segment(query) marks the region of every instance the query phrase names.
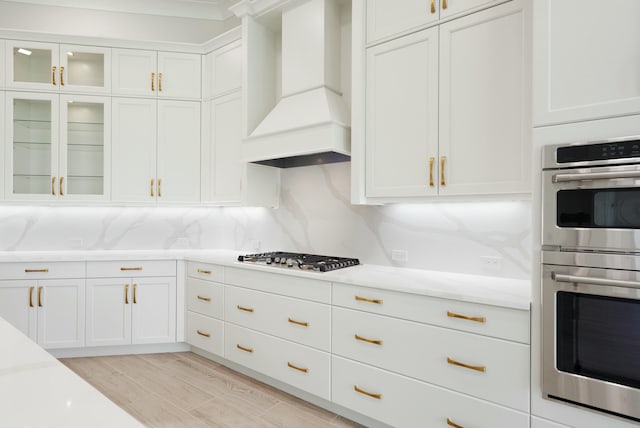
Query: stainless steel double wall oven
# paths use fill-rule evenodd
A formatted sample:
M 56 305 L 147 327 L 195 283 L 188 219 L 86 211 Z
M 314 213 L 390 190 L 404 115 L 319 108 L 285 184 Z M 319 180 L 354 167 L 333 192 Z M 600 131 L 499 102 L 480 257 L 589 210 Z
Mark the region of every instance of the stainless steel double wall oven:
M 542 221 L 542 292 L 543 394 L 548 398 L 560 400 L 640 421 L 640 136 L 613 140 L 543 147 Z

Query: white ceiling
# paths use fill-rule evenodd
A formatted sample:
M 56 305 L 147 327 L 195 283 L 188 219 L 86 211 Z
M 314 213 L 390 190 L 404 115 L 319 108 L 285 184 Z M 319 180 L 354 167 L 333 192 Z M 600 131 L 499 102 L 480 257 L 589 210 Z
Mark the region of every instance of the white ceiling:
M 238 0 L 8 0 L 13 2 L 77 8 L 82 9 L 101 10 L 105 11 L 181 17 L 219 20 L 223 20 L 233 15 L 227 8 Z

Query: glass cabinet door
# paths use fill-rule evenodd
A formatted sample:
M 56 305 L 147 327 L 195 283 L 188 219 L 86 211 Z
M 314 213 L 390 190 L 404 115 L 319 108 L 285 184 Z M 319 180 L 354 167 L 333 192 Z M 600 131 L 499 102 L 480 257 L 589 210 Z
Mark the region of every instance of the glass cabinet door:
M 56 199 L 58 192 L 57 170 L 58 158 L 58 96 L 51 94 L 10 93 L 6 94 L 7 141 L 5 143 L 6 149 L 6 164 L 11 166 L 5 171 L 6 197 L 10 199 Z
M 60 89 L 66 91 L 73 91 L 97 93 L 105 93 L 110 91 L 110 73 L 111 69 L 110 54 L 110 49 L 106 48 L 72 45 L 60 45 L 60 59 L 59 63 L 60 67 L 59 75 L 60 81 Z
M 57 90 L 59 82 L 59 72 L 57 64 L 58 60 L 58 45 L 47 43 L 12 41 L 6 41 L 6 56 L 7 65 L 6 87 L 12 87 L 29 89 L 52 90 Z
M 73 199 L 92 200 L 109 198 L 110 178 L 108 174 L 110 170 L 110 99 L 101 97 L 75 96 L 61 96 L 60 104 L 61 112 L 60 128 L 61 142 L 59 159 L 60 165 L 60 199 Z

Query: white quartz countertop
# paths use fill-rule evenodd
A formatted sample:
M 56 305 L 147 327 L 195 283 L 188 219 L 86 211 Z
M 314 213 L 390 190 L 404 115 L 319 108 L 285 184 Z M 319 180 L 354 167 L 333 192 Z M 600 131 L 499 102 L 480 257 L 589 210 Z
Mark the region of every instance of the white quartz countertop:
M 141 424 L 28 338 L 5 320 L 0 317 L 0 427 L 49 428 L 143 428 Z
M 38 251 L 0 252 L 0 262 L 40 262 L 71 261 L 128 260 L 184 260 L 228 266 L 323 280 L 341 283 L 458 300 L 525 310 L 529 310 L 531 299 L 531 288 L 529 280 L 403 268 L 364 264 L 334 271 L 322 273 L 238 262 L 236 257 L 247 252 L 228 250 L 134 250 L 122 251 Z

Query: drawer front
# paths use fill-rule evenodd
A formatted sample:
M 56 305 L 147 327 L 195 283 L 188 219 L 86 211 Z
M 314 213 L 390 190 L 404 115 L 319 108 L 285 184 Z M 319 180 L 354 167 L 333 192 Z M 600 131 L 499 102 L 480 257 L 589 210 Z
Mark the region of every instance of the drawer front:
M 187 311 L 187 342 L 191 345 L 220 356 L 224 356 L 224 324 L 222 321 L 193 312 Z
M 121 261 L 91 261 L 87 262 L 87 277 L 91 278 L 112 277 L 116 278 L 121 277 L 125 278 L 136 277 L 151 277 L 176 276 L 176 262 L 173 260 L 147 260 L 143 261 L 129 260 L 123 260 Z
M 330 351 L 331 333 L 331 309 L 328 305 L 235 287 L 227 286 L 225 292 L 225 320 L 252 329 L 326 351 Z
M 529 426 L 529 415 L 472 397 L 349 360 L 333 356 L 332 361 L 332 401 L 367 416 L 395 427 L 448 427 L 455 426 L 481 428 L 525 428 Z
M 10 262 L 8 263 L 0 263 L 0 279 L 35 279 L 58 278 L 62 279 L 67 278 L 85 278 L 85 262 Z
M 331 359 L 330 354 L 241 327 L 225 323 L 225 357 L 230 360 L 288 384 L 292 386 L 328 400 L 330 399 L 331 382 Z
M 529 346 L 521 344 L 393 318 L 333 307 L 332 348 L 335 354 L 409 376 L 523 411 L 529 411 Z
M 197 278 L 210 281 L 219 282 L 224 283 L 224 267 L 218 265 L 188 261 L 187 264 L 187 273 L 188 277 Z
M 193 278 L 187 278 L 187 309 L 204 315 L 220 319 L 224 319 L 224 285 Z
M 331 303 L 331 283 L 320 279 L 305 278 L 292 275 L 263 272 L 249 269 L 225 268 L 225 284 L 240 286 L 246 288 L 314 301 L 329 304 Z M 318 273 L 319 276 L 323 275 Z
M 333 305 L 401 318 L 509 340 L 517 341 L 523 343 L 529 343 L 529 311 L 459 301 L 365 287 L 333 283 Z

